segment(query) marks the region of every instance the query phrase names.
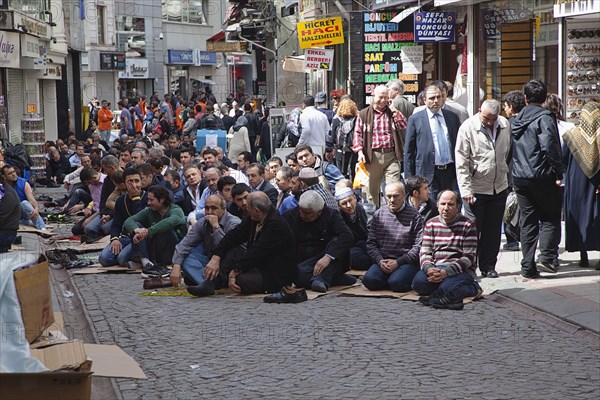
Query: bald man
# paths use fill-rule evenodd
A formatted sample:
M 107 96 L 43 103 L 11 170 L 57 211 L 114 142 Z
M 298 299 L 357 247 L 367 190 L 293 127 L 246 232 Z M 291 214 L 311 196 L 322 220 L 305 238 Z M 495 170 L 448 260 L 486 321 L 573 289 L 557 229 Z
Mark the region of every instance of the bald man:
M 374 262 L 362 279 L 364 286 L 370 290 L 391 290 L 395 292 L 410 292 L 412 282 L 419 269 L 419 255 L 423 234 L 423 218 L 416 208 L 407 205 L 405 201 L 406 196 L 404 185 L 399 182 L 386 185 L 385 194 L 387 204 L 376 211 L 372 218 L 367 240 L 367 250 Z

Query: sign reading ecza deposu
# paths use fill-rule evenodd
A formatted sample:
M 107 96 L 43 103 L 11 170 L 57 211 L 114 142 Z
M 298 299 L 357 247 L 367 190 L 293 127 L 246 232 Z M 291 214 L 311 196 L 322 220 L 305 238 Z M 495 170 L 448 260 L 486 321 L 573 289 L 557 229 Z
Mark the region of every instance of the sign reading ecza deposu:
M 326 46 L 344 43 L 344 36 L 341 16 L 337 17 L 307 21 L 297 23 L 297 30 L 299 43 L 301 48 L 304 49 L 320 46 Z

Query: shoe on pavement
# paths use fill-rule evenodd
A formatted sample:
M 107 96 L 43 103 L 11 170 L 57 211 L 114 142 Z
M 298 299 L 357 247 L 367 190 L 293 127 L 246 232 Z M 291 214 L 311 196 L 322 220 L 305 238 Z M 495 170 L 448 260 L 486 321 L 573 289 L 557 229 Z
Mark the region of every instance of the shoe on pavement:
M 445 293 L 444 291 L 437 289 L 435 296 L 431 296 L 429 300 L 429 304 L 436 309 L 441 309 L 462 310 L 464 307 L 463 298 L 459 296 L 456 296 L 451 293 Z
M 490 278 L 497 278 L 499 277 L 498 273 L 494 270 L 490 270 L 485 273 L 485 277 Z
M 430 306 L 430 300 L 431 296 L 420 296 L 418 299 L 419 302 L 425 306 Z
M 188 293 L 189 293 L 194 296 L 201 297 L 213 295 L 215 292 L 215 288 L 214 283 L 213 283 L 209 281 L 205 281 L 195 286 L 188 286 L 187 289 Z
M 333 278 L 332 282 L 332 286 L 350 286 L 354 285 L 357 281 L 357 278 L 353 276 L 346 274 L 341 274 L 341 275 L 334 278 Z
M 263 298 L 264 302 L 269 303 L 298 303 L 303 302 L 308 300 L 307 294 L 304 289 L 297 289 L 289 287 L 284 287 L 281 291 L 268 295 Z
M 173 286 L 169 278 L 161 277 L 151 277 L 153 278 L 148 278 L 144 280 L 143 285 L 143 289 L 149 289 L 164 288 Z
M 513 242 L 515 243 L 505 243 L 503 246 L 503 250 L 508 251 L 519 251 L 520 249 L 519 243 L 517 242 Z
M 315 279 L 312 283 L 311 286 L 311 290 L 315 291 L 316 292 L 323 293 L 327 292 L 327 287 L 325 283 L 323 281 Z
M 521 276 L 524 278 L 529 279 L 536 279 L 540 277 L 540 273 L 537 271 L 530 273 L 525 273 L 521 272 Z
M 142 268 L 142 272 L 141 274 L 142 278 L 161 277 L 168 277 L 170 274 L 170 270 L 163 265 L 159 264 L 154 264 L 148 263 Z
M 540 262 L 536 263 L 536 268 L 544 272 L 551 273 L 557 273 L 558 271 L 556 267 L 551 263 L 543 262 Z

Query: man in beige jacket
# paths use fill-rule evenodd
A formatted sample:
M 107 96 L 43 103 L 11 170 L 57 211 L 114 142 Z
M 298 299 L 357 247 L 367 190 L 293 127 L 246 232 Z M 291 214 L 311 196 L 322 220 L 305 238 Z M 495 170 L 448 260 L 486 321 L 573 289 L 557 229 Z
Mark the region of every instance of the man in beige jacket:
M 465 208 L 465 215 L 476 222 L 478 234 L 478 245 L 477 252 L 479 268 L 483 277 L 494 278 L 498 277 L 495 267 L 501 239 L 501 226 L 508 190 L 507 174 L 509 170 L 508 163 L 510 159 L 511 139 L 511 130 L 510 125 L 506 118 L 500 116 L 501 106 L 498 101 L 490 99 L 484 101 L 478 113 L 465 121 L 461 126 L 458 133 L 455 151 L 455 159 L 458 184 Z

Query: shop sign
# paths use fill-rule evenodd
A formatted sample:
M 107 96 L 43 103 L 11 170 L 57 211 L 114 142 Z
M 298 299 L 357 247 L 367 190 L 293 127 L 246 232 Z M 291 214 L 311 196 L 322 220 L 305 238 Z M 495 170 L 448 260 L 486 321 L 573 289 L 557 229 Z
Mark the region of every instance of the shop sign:
M 207 51 L 210 52 L 220 53 L 223 52 L 227 53 L 228 52 L 241 52 L 246 51 L 247 47 L 247 43 L 239 41 L 230 42 L 220 41 L 211 41 L 206 43 Z
M 106 53 L 100 52 L 99 57 L 100 55 L 100 70 L 121 70 L 119 71 L 125 70 L 126 64 L 126 58 L 124 53 Z
M 600 0 L 563 0 L 559 1 L 556 1 L 553 10 L 554 18 L 568 17 L 573 16 L 590 14 L 595 13 L 600 13 Z
M 454 12 L 415 12 L 414 27 L 415 42 L 455 42 L 455 21 L 456 17 Z
M 194 64 L 193 58 L 193 54 L 192 50 L 168 50 L 168 64 L 192 65 Z
M 405 97 L 413 103 L 416 103 L 416 96 L 420 90 L 418 82 L 418 74 L 403 73 L 402 49 L 407 46 L 414 46 L 414 22 L 412 14 L 398 23 L 389 22 L 400 13 L 393 10 L 393 12 L 363 12 L 363 68 L 365 84 L 364 93 L 364 104 L 369 104 L 374 90 L 379 85 L 386 84 L 389 80 L 400 79 L 404 81 Z
M 421 74 L 423 69 L 422 67 L 423 61 L 423 46 L 404 46 L 401 50 L 402 71 L 406 74 Z
M 30 57 L 34 58 L 42 56 L 46 52 L 43 48 L 43 44 L 38 40 L 40 39 L 27 35 L 20 35 L 21 45 L 21 55 L 24 57 Z
M 61 66 L 52 66 L 47 68 L 46 68 L 44 72 L 43 79 L 50 79 L 61 80 L 62 78 L 62 73 Z
M 132 59 L 126 59 L 126 67 L 124 71 L 118 73 L 118 79 L 146 79 L 149 77 L 148 68 L 148 59 L 134 58 Z
M 227 64 L 230 65 L 251 65 L 253 64 L 252 59 L 253 58 L 249 55 L 234 54 L 234 55 L 227 56 Z
M 483 24 L 484 36 L 485 40 L 491 40 L 495 39 L 501 35 L 499 28 L 501 19 L 501 14 L 497 10 L 493 9 L 488 9 L 483 12 Z
M 37 111 L 37 107 L 36 103 L 28 103 L 26 109 L 27 109 L 27 113 L 36 113 Z
M 344 35 L 341 16 L 336 17 L 302 22 L 297 23 L 298 40 L 302 49 L 310 48 L 314 47 L 335 45 L 344 43 Z
M 5 31 L 0 31 L 0 67 L 5 68 L 20 68 L 20 45 L 19 34 Z
M 214 52 L 210 52 L 202 51 L 198 49 L 193 49 L 193 61 L 195 66 L 210 65 L 217 65 L 217 54 Z
M 324 50 L 326 49 L 305 49 L 304 65 L 304 69 L 310 69 L 331 70 L 334 56 L 334 50 L 332 49 Z

